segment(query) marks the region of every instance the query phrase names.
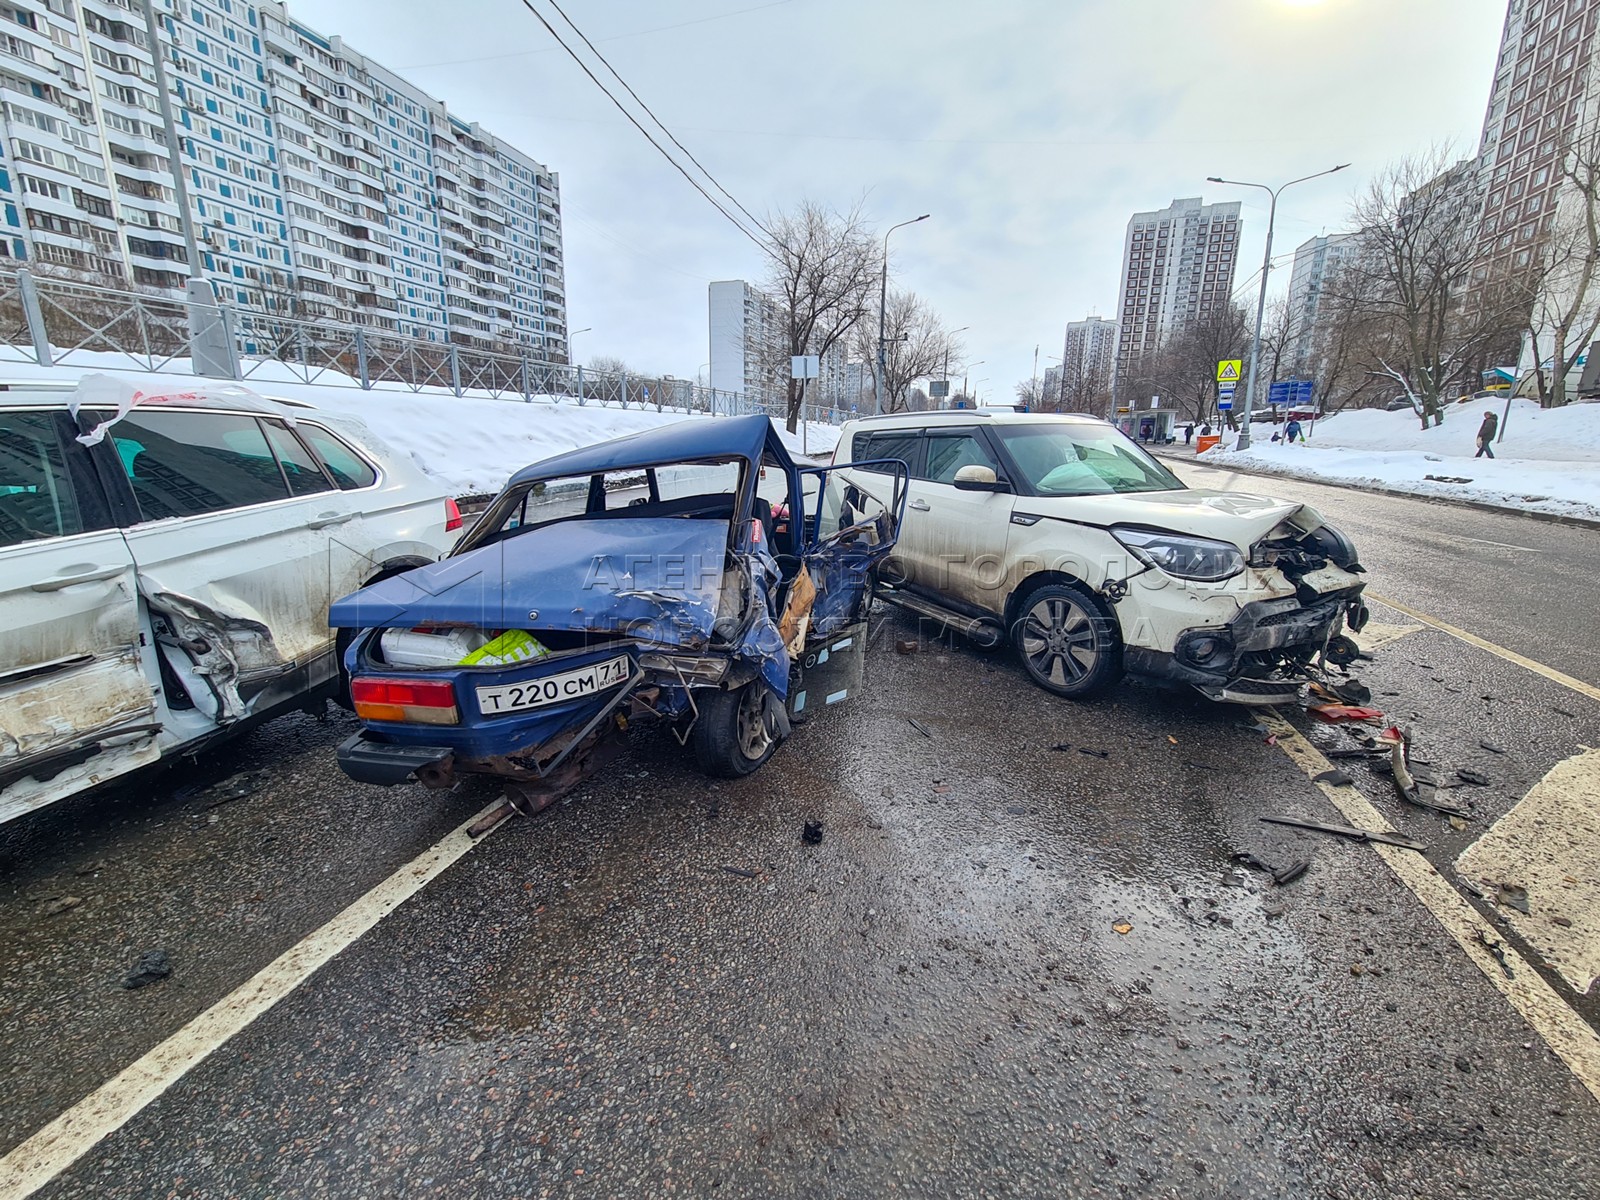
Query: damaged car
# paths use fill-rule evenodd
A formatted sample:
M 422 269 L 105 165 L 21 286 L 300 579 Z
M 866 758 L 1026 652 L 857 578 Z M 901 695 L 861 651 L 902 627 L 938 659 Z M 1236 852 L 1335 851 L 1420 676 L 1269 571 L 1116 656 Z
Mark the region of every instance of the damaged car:
M 286 710 L 322 707 L 342 694 L 337 635 L 326 622 L 329 601 L 367 583 L 434 560 L 447 551 L 462 520 L 453 500 L 406 459 L 389 452 L 358 423 L 299 402 L 275 401 L 230 384 L 174 389 L 92 374 L 73 387 L 30 383 L 0 389 L 0 822 L 143 767 L 199 750 Z
M 332 605 L 331 622 L 356 633 L 345 657 L 359 729 L 337 752 L 343 771 L 358 781 L 389 786 L 412 779 L 442 789 L 469 775 L 494 777 L 524 812 L 543 807 L 600 765 L 638 722 L 664 724 L 710 776 L 738 777 L 760 768 L 798 721 L 859 691 L 865 651 L 865 618 L 874 568 L 894 546 L 905 500 L 906 472 L 900 463 L 878 463 L 881 499 L 866 497 L 830 468 L 798 468 L 767 416 L 688 420 L 549 458 L 515 474 L 447 559 L 371 586 Z
M 1191 687 L 1218 701 L 1265 705 L 1294 700 L 1307 679 L 1354 660 L 1357 646 L 1342 631 L 1359 631 L 1367 618 L 1364 573 L 1351 540 L 1309 506 L 1253 494 L 1190 488 L 1108 422 L 1082 415 L 953 410 L 862 419 L 843 427 L 834 463 L 856 465 L 850 476 L 860 491 L 872 493 L 880 459 L 903 461 L 911 473 L 907 518 L 879 595 L 904 609 L 960 631 L 981 647 L 994 648 L 1009 640 L 1033 683 L 1056 694 L 1080 699 L 1102 691 L 1126 672 Z

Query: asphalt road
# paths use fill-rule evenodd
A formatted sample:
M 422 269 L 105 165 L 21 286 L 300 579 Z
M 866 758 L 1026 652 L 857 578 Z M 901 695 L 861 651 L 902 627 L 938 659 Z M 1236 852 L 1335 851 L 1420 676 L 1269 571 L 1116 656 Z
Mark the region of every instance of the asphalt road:
M 48 1183 L 40 1196 L 866 1195 L 1331 1197 L 1477 1195 L 1592 1197 L 1600 1174 L 1600 1104 L 1372 848 L 1260 823 L 1270 813 L 1341 822 L 1323 791 L 1240 710 L 1134 684 L 1095 705 L 1066 704 L 1028 686 L 1015 662 L 923 636 L 919 655 L 893 652 L 917 627 L 893 615 L 875 640 L 864 697 L 803 727 L 760 774 L 736 783 L 707 783 L 667 735 L 652 732 L 561 806 L 505 825 Z M 192 767 L 0 827 L 0 1154 L 14 1148 L 446 834 L 494 797 L 351 785 L 332 763 L 349 717 L 291 717 Z M 1467 766 L 1490 783 L 1449 792 L 1478 818 L 1464 830 L 1398 802 L 1385 778 L 1351 766 L 1359 791 L 1444 871 L 1553 766 L 1600 740 L 1600 703 L 1380 607 L 1390 639 L 1360 673 L 1439 779 Z M 1358 538 L 1375 590 L 1592 681 L 1600 679 L 1575 580 L 1595 551 L 1581 530 L 1254 478 L 1244 488 L 1311 499 Z M 1231 854 L 1312 865 L 1284 889 L 1253 872 L 1231 887 Z M 1598 1014 L 1507 925 L 1495 924 L 1569 1006 L 1593 1023 Z M 143 950 L 167 949 L 172 977 L 134 992 L 118 982 Z M 1318 747 L 1351 746 L 1350 734 L 1294 716 Z M 823 821 L 822 844 L 802 844 L 802 825 Z

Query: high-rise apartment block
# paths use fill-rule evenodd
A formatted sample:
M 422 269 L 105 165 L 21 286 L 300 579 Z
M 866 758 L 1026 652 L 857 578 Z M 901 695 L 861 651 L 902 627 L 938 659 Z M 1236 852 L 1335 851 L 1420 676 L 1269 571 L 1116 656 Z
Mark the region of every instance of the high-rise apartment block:
M 1355 250 L 1356 242 L 1350 234 L 1336 234 L 1310 238 L 1296 249 L 1289 285 L 1288 300 L 1289 312 L 1290 366 L 1295 378 L 1312 377 L 1316 372 L 1315 350 L 1319 318 L 1327 315 L 1323 300 L 1326 285 L 1345 258 Z
M 786 391 L 791 374 L 781 302 L 744 280 L 713 281 L 708 288 L 709 386 L 715 390 L 768 400 Z M 806 403 L 848 408 L 859 403 L 862 392 L 872 386 L 872 374 L 868 364 L 848 361 L 845 342 L 841 339 L 821 358 L 819 378 L 807 384 Z
M 1480 185 L 1484 188 L 1480 275 L 1528 265 L 1539 249 L 1538 242 L 1553 221 L 1562 180 L 1561 160 L 1583 115 L 1585 93 L 1596 70 L 1596 29 L 1600 22 L 1600 3 L 1595 0 L 1510 0 L 1479 150 Z
M 1118 313 L 1117 371 L 1121 372 L 1142 355 L 1154 352 L 1169 336 L 1230 302 L 1240 231 L 1240 202 L 1205 204 L 1198 198 L 1174 200 L 1167 209 L 1134 214 L 1127 227 Z
M 1085 404 L 1110 389 L 1115 371 L 1118 330 L 1118 322 L 1099 316 L 1090 317 L 1067 324 L 1062 354 L 1064 375 L 1057 390 L 1059 398 L 1070 404 Z
M 156 0 L 159 33 L 201 267 L 225 299 L 248 308 L 314 319 L 333 318 L 403 335 L 473 344 L 522 346 L 554 361 L 567 358 L 567 333 L 559 186 L 556 174 L 343 43 L 299 24 L 277 0 Z M 0 91 L 4 100 L 4 153 L 0 157 L 0 254 L 149 289 L 177 293 L 190 271 L 189 259 L 141 0 L 7 0 L 0 4 Z

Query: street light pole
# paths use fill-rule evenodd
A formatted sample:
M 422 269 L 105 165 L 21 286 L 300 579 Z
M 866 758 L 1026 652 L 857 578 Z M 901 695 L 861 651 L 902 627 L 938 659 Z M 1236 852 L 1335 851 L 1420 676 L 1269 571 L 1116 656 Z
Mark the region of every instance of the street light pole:
M 943 409 L 949 407 L 950 400 L 949 393 L 949 376 L 950 342 L 956 334 L 968 331 L 971 327 L 962 327 L 946 335 L 946 345 L 942 380 L 945 386 L 946 393 L 940 406 Z
M 875 386 L 874 412 L 882 413 L 882 391 L 886 374 L 886 300 L 889 236 L 898 228 L 928 219 L 931 214 L 923 214 L 915 218 L 893 225 L 885 232 L 880 285 L 880 330 L 878 340 L 877 364 L 878 370 Z
M 1250 447 L 1250 424 L 1257 381 L 1262 325 L 1268 277 L 1270 271 L 1276 206 L 1279 195 L 1290 186 L 1328 175 L 1344 169 L 1351 164 L 1345 163 L 1317 173 L 1289 181 L 1275 189 L 1265 184 L 1228 180 L 1217 177 L 1208 177 L 1207 181 L 1232 186 L 1246 186 L 1268 191 L 1271 198 L 1256 317 L 1252 340 L 1245 403 L 1240 434 L 1236 445 L 1241 451 Z
M 964 370 L 964 376 L 962 393 L 964 399 L 970 399 L 970 395 L 968 391 L 968 381 L 970 378 L 970 367 L 977 365 L 985 365 L 986 360 L 977 360 L 979 361 L 967 364 Z

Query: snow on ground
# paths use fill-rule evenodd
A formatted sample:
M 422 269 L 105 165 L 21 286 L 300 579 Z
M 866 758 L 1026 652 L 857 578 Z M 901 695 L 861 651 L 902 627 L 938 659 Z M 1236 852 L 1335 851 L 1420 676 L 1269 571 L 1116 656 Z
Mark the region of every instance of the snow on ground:
M 394 452 L 409 455 L 420 468 L 456 496 L 496 492 L 512 473 L 531 463 L 571 449 L 679 421 L 713 419 L 704 414 L 604 404 L 592 399 L 583 407 L 570 397 L 536 396 L 527 404 L 519 396 L 498 400 L 485 391 L 470 391 L 458 398 L 442 387 L 414 392 L 394 382 L 363 391 L 352 377 L 329 371 L 318 375 L 315 383 L 301 383 L 283 363 L 266 362 L 239 385 L 263 395 L 305 402 L 320 410 L 357 419 Z M 82 351 L 73 353 L 71 365 L 45 367 L 12 358 L 16 349 L 0 346 L 0 380 L 73 382 L 85 374 L 101 371 L 136 382 L 141 388 L 184 389 L 207 383 L 228 386 L 225 381 L 204 381 L 187 372 L 187 360 L 174 360 L 166 373 L 131 372 L 125 355 Z M 779 430 L 793 455 L 830 456 L 838 437 L 837 427 L 809 422 L 801 435 Z
M 1493 443 L 1496 459 L 1474 458 L 1477 432 L 1486 411 L 1505 419 L 1505 399 L 1470 401 L 1447 406 L 1443 426 L 1423 430 L 1414 412 L 1351 411 L 1318 421 L 1306 444 L 1271 443 L 1272 425 L 1252 423 L 1252 446 L 1243 453 L 1233 449 L 1233 434 L 1197 460 L 1206 465 L 1231 466 L 1317 481 L 1389 488 L 1416 494 L 1482 502 L 1559 515 L 1600 519 L 1600 404 L 1584 404 L 1544 411 L 1532 400 L 1512 399 L 1503 442 Z M 1430 481 L 1429 475 L 1468 482 Z

